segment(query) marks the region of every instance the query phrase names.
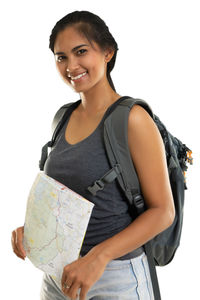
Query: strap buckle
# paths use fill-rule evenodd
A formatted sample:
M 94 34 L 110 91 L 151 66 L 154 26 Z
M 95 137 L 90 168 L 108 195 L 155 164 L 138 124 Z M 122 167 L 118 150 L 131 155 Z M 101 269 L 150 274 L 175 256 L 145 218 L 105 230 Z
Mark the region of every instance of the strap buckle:
M 141 194 L 136 194 L 138 195 L 133 196 L 133 201 L 134 205 L 136 208 L 139 214 L 144 211 L 144 202 L 143 198 Z
M 90 186 L 87 188 L 95 197 L 97 192 L 97 191 L 102 190 L 104 188 L 104 184 L 102 180 L 96 180 L 93 185 L 94 186 Z
M 116 178 L 122 171 L 121 165 L 119 164 L 115 164 L 113 168 L 108 171 L 105 175 L 98 180 L 95 181 L 93 185 L 88 187 L 87 190 L 89 190 L 92 194 L 94 197 L 98 191 L 103 189 L 105 185 L 105 184 L 113 182 Z

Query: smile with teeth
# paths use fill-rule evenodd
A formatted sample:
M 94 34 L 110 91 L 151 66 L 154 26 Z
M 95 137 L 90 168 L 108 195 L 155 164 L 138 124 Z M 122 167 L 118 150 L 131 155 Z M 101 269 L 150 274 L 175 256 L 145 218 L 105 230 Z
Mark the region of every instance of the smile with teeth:
M 87 71 L 83 73 L 78 75 L 75 77 L 71 76 L 71 80 L 75 80 L 79 79 L 88 73 L 87 72 Z

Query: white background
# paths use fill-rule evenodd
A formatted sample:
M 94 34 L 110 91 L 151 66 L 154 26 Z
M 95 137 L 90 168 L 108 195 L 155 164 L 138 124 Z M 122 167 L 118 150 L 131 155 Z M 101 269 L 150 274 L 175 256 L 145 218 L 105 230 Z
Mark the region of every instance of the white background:
M 42 274 L 26 258 L 25 262 L 15 256 L 11 248 L 11 231 L 24 223 L 27 195 L 38 170 L 38 162 L 40 158 L 41 146 L 51 138 L 51 122 L 54 114 L 61 105 L 79 99 L 79 95 L 74 93 L 61 79 L 56 69 L 53 55 L 48 47 L 50 32 L 57 21 L 69 12 L 76 10 L 88 10 L 97 14 L 105 21 L 118 44 L 119 49 L 115 68 L 111 74 L 118 93 L 146 100 L 154 111 L 167 126 L 168 130 L 189 146 L 193 151 L 194 165 L 190 167 L 187 175 L 188 189 L 186 193 L 183 230 L 181 244 L 172 263 L 165 267 L 157 269 L 163 300 L 192 299 L 199 299 L 199 253 L 200 249 L 199 236 L 199 175 L 200 151 L 199 132 L 200 124 L 199 109 L 200 91 L 199 87 L 200 77 L 200 54 L 199 33 L 200 23 L 198 1 L 157 0 L 121 1 L 64 1 L 27 1 L 23 0 L 13 1 L 8 0 L 1 4 L 0 10 L 1 64 L 1 119 L 1 208 L 1 299 L 37 300 L 39 296 Z

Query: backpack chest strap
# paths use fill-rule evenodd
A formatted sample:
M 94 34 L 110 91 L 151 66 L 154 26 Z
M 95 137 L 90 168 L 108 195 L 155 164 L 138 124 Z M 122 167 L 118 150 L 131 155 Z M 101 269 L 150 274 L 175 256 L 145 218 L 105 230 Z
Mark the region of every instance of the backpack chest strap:
M 95 196 L 98 191 L 103 189 L 105 185 L 105 184 L 110 183 L 116 179 L 119 174 L 120 174 L 122 170 L 120 164 L 117 164 L 103 176 L 100 179 L 96 180 L 92 186 L 90 186 L 87 188 L 92 195 Z

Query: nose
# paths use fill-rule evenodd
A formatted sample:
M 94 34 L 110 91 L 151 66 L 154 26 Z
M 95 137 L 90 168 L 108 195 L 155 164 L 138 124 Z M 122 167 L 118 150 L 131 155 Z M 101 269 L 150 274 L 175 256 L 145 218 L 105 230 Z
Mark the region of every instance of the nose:
M 66 71 L 68 73 L 72 73 L 79 68 L 78 62 L 76 58 L 72 57 L 74 58 L 70 57 L 72 58 L 68 58 L 67 66 Z

